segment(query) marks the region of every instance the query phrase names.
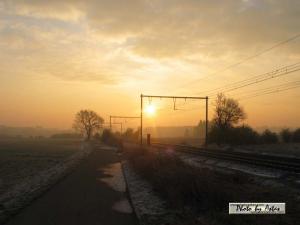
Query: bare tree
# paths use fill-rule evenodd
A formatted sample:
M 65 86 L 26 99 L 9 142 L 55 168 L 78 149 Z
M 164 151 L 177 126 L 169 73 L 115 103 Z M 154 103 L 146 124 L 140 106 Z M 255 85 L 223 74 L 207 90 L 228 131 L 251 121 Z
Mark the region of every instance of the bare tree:
M 213 119 L 215 124 L 218 128 L 225 129 L 233 126 L 246 118 L 246 115 L 243 109 L 239 104 L 237 100 L 231 98 L 227 98 L 223 93 L 219 93 L 216 100 L 215 107 L 215 114 Z
M 78 131 L 85 135 L 87 140 L 90 140 L 91 137 L 95 131 L 99 130 L 102 126 L 104 122 L 104 119 L 97 114 L 96 112 L 89 110 L 80 110 L 75 116 L 74 125 L 73 123 L 73 128 Z

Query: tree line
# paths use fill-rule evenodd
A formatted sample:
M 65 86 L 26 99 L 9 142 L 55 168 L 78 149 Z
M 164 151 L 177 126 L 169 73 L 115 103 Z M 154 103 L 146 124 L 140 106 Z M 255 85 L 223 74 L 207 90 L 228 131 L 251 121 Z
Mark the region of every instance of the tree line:
M 278 134 L 267 129 L 263 132 L 259 133 L 249 126 L 244 124 L 240 125 L 245 119 L 247 115 L 246 114 L 242 106 L 235 99 L 226 97 L 224 94 L 221 93 L 217 95 L 216 101 L 214 105 L 214 116 L 211 123 L 209 133 L 208 140 L 210 143 L 225 144 L 268 144 L 282 142 L 288 143 L 291 142 L 300 142 L 300 128 L 293 131 L 289 129 L 282 129 L 280 133 Z
M 282 142 L 286 143 L 293 142 L 300 142 L 300 128 L 296 129 L 297 130 L 284 129 L 278 134 L 267 129 L 263 132 L 259 133 L 249 126 L 250 125 L 240 124 L 245 120 L 247 116 L 243 108 L 238 101 L 232 98 L 229 98 L 220 92 L 217 96 L 214 106 L 214 115 L 212 119 L 209 123 L 208 142 L 210 143 L 225 144 L 234 144 L 238 145 L 245 144 L 268 144 Z M 125 139 L 129 141 L 137 141 L 139 137 L 139 128 L 135 132 L 133 129 L 129 128 L 122 134 L 118 132 L 112 133 L 110 129 L 103 129 L 104 119 L 95 112 L 91 110 L 80 110 L 75 116 L 73 127 L 76 130 L 88 140 L 93 138 L 109 144 L 119 143 L 121 139 Z M 196 133 L 204 131 L 199 128 L 204 127 L 203 121 L 198 124 L 195 128 Z
M 119 143 L 121 139 L 125 139 L 129 141 L 133 141 L 138 140 L 139 134 L 140 133 L 139 129 L 135 131 L 131 128 L 128 128 L 122 135 L 119 131 L 114 133 L 109 129 L 103 129 L 104 119 L 95 112 L 91 110 L 81 110 L 77 113 L 76 113 L 73 125 L 73 128 L 83 136 L 84 136 L 87 141 L 91 140 L 93 138 L 109 144 L 117 144 Z

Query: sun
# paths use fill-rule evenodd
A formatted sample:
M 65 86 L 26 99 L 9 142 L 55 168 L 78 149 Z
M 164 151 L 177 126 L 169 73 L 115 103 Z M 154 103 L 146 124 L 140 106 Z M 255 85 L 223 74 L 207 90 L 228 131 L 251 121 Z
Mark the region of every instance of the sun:
M 156 112 L 156 107 L 153 105 L 152 104 L 148 105 L 145 109 L 145 112 L 150 116 L 154 116 Z

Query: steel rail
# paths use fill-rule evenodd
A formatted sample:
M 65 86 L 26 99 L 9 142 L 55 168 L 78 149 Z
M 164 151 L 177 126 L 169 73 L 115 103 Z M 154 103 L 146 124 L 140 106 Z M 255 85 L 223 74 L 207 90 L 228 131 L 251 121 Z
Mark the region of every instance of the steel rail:
M 220 159 L 244 163 L 251 165 L 261 166 L 293 172 L 300 173 L 300 158 L 295 158 L 279 156 L 269 155 L 264 155 L 252 153 L 236 152 L 229 152 L 224 150 L 214 149 L 210 149 L 198 147 L 182 145 L 167 144 L 161 143 L 156 143 L 150 144 L 154 147 L 163 148 L 163 149 L 168 147 L 172 148 L 177 151 L 200 156 L 204 156 L 206 157 Z

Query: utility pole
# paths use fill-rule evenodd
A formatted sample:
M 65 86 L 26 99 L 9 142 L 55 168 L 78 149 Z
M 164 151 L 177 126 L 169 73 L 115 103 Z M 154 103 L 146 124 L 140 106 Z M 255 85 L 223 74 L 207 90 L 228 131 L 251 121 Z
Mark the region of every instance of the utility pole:
M 205 144 L 207 147 L 208 141 L 208 98 L 206 95 L 206 120 L 205 127 L 206 125 L 205 132 Z
M 176 99 L 185 99 L 204 100 L 206 101 L 206 116 L 205 133 L 205 145 L 207 145 L 208 141 L 207 142 L 208 132 L 208 96 L 204 97 L 186 96 L 169 96 L 151 95 L 145 95 L 141 94 L 140 99 L 141 97 L 141 118 L 140 116 L 141 122 L 140 120 L 141 125 L 141 129 L 140 134 L 141 138 L 140 142 L 142 146 L 143 142 L 143 138 L 142 140 L 143 132 L 143 98 L 161 98 L 159 99 L 166 98 L 173 99 L 174 103 L 174 109 L 176 109 L 175 105 L 176 103 Z
M 141 118 L 140 123 L 140 143 L 142 146 L 143 142 L 143 97 L 144 97 L 142 93 L 141 96 L 141 113 L 140 120 Z
M 116 116 L 110 115 L 110 129 L 112 129 L 112 124 L 120 124 L 121 126 L 121 134 L 123 129 L 123 124 L 121 123 L 116 123 L 112 122 L 112 119 L 116 119 L 114 118 L 119 119 L 138 119 L 141 117 L 135 116 Z

